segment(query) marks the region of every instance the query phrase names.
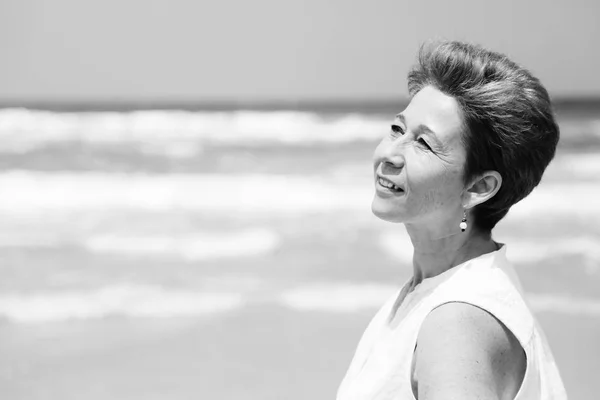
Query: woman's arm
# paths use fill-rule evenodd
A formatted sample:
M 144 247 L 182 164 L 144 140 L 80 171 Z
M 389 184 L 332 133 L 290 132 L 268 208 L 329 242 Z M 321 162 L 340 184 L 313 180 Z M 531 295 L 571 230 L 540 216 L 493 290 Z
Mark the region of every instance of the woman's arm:
M 513 334 L 497 318 L 480 308 L 466 303 L 455 302 L 442 305 L 431 312 L 426 319 L 419 332 L 414 364 L 419 400 L 484 399 L 497 400 L 514 399 L 522 383 L 526 366 L 525 352 Z

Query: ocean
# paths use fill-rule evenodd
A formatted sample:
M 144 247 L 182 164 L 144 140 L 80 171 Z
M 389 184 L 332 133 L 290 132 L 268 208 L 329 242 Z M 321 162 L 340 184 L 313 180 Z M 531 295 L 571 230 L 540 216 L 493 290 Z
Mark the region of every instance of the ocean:
M 395 107 L 353 107 L 222 109 L 43 110 L 0 108 L 0 396 L 7 399 L 236 399 L 333 399 L 365 326 L 381 304 L 411 276 L 411 245 L 402 226 L 381 222 L 369 212 L 373 191 L 371 156 L 377 142 L 387 131 Z M 496 240 L 507 244 L 508 257 L 515 263 L 530 305 L 545 330 L 571 399 L 595 399 L 600 388 L 597 381 L 600 361 L 600 107 L 566 106 L 557 111 L 563 137 L 556 157 L 535 192 L 514 207 L 494 232 Z

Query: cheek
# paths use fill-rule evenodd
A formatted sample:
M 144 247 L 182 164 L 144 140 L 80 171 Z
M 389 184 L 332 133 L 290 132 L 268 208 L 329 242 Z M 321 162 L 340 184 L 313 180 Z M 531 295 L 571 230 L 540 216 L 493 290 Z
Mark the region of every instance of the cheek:
M 450 204 L 454 205 L 460 198 L 462 191 L 462 179 L 460 170 L 452 168 L 445 168 L 440 164 L 434 166 L 433 162 L 430 162 L 420 170 L 422 172 L 413 177 L 415 185 L 410 189 L 414 189 L 415 198 L 412 199 L 418 203 L 419 209 L 431 210 L 445 207 Z

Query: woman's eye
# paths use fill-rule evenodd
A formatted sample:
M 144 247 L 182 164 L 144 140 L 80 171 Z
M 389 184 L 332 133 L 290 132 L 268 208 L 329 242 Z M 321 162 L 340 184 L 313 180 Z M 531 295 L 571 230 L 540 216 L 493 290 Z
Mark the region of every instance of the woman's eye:
M 431 150 L 431 148 L 423 138 L 419 138 L 418 141 L 421 145 L 424 145 L 427 149 Z
M 395 136 L 398 135 L 402 135 L 405 133 L 401 126 L 400 126 L 396 124 L 392 124 L 391 127 L 391 131 Z

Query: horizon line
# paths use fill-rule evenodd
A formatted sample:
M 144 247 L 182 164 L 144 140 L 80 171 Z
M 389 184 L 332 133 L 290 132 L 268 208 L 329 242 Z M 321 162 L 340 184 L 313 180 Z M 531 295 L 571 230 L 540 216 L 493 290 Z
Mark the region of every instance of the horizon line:
M 282 111 L 286 110 L 301 111 L 382 113 L 395 112 L 400 108 L 408 104 L 409 99 L 405 97 L 399 98 L 365 98 L 285 99 L 251 100 L 216 99 L 212 100 L 202 99 L 93 99 L 38 99 L 34 100 L 0 99 L 0 109 L 23 108 L 48 111 L 67 112 L 119 111 L 120 112 L 150 110 L 214 111 L 233 111 L 237 110 L 260 111 Z M 555 111 L 600 111 L 600 96 L 557 96 L 551 100 Z

